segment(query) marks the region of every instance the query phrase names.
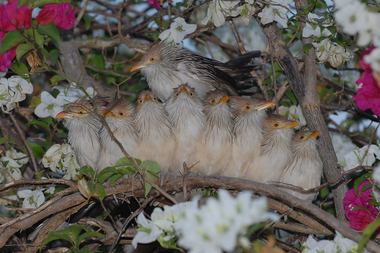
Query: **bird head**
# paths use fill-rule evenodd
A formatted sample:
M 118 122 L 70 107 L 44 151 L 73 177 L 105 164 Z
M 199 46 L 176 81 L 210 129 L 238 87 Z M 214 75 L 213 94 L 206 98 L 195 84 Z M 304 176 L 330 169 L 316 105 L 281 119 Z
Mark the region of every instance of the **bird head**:
M 170 59 L 170 56 L 174 55 L 178 46 L 174 45 L 171 45 L 165 42 L 161 42 L 151 48 L 141 57 L 140 61 L 133 65 L 130 71 L 131 73 L 140 69 L 153 67 L 160 66 L 161 63 L 166 60 Z
M 178 86 L 179 87 L 173 89 L 173 93 L 172 98 L 173 101 L 182 96 L 184 96 L 190 98 L 195 101 L 197 101 L 197 95 L 194 88 L 193 88 L 186 84 L 182 84 Z
M 239 97 L 235 96 L 236 97 L 230 97 L 231 105 L 236 115 L 237 116 L 241 116 L 256 112 L 259 112 L 271 107 L 275 107 L 275 103 L 267 101 L 261 101 L 248 98 Z
M 227 102 L 228 102 L 229 98 L 225 92 L 218 90 L 207 92 L 205 100 L 206 106 L 212 106 L 224 104 Z
M 139 106 L 143 105 L 144 104 L 149 101 L 154 102 L 158 102 L 157 98 L 156 97 L 153 92 L 152 92 L 148 90 L 141 91 L 136 101 L 136 105 Z
M 298 132 L 294 137 L 294 142 L 298 142 L 300 143 L 310 141 L 308 140 L 313 140 L 317 138 L 318 137 L 320 133 L 317 131 L 301 131 L 303 132 Z
M 94 110 L 94 107 L 91 101 L 82 99 L 80 99 L 70 104 L 67 109 L 57 114 L 56 117 L 58 119 L 72 119 L 76 118 L 81 119 L 85 119 L 91 115 L 93 110 Z
M 102 113 L 105 117 L 107 117 L 120 121 L 129 121 L 134 115 L 134 105 L 128 101 L 128 97 L 124 96 L 122 98 L 116 99 L 111 103 L 109 107 L 103 110 Z
M 266 130 L 271 131 L 284 130 L 293 128 L 299 125 L 298 122 L 290 120 L 289 120 L 286 118 L 278 115 L 270 114 L 266 119 L 263 124 L 263 126 Z

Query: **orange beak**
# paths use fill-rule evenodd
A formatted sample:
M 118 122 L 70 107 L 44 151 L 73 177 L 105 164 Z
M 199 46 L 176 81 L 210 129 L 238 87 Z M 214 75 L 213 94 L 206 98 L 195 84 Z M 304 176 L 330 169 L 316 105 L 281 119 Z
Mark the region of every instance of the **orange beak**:
M 65 111 L 61 111 L 63 112 L 58 113 L 55 118 L 60 119 L 71 118 L 71 116 Z
M 314 131 L 310 136 L 310 138 L 315 138 L 319 136 L 320 132 L 318 131 Z
M 104 115 L 105 117 L 109 117 L 113 118 L 114 117 L 114 113 L 106 109 L 104 109 L 103 111 L 102 109 L 102 113 L 101 111 L 102 115 Z
M 187 93 L 187 91 L 184 85 L 181 85 L 181 89 L 180 92 L 184 92 Z
M 130 73 L 131 73 L 140 69 L 146 67 L 146 66 L 138 62 L 139 63 L 137 63 L 134 65 L 132 67 L 130 71 Z
M 229 98 L 226 94 L 224 97 L 223 95 L 223 97 L 220 101 L 220 103 L 224 103 L 228 102 Z
M 296 121 L 291 121 L 284 129 L 294 128 L 295 127 L 299 125 L 300 124 Z
M 151 99 L 149 95 L 146 95 L 146 96 L 145 100 L 148 101 L 152 100 Z
M 267 102 L 263 102 L 263 104 L 258 107 L 258 111 L 259 111 L 269 108 L 274 107 L 276 104 L 272 102 L 266 101 Z

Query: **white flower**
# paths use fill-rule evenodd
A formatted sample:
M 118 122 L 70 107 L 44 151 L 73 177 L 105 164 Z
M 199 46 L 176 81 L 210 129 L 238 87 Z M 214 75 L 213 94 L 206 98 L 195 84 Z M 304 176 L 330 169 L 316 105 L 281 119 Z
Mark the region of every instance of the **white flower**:
M 354 149 L 356 148 L 356 145 L 352 143 L 351 139 L 346 137 L 341 134 L 334 133 L 330 133 L 335 152 L 337 156 L 338 160 L 339 163 L 343 164 L 345 163 L 345 159 L 344 156 L 346 155 Z
M 279 115 L 283 116 L 289 119 L 290 120 L 294 120 L 298 122 L 299 124 L 295 129 L 297 130 L 306 125 L 306 120 L 303 114 L 302 109 L 300 105 L 296 106 L 297 105 L 293 105 L 289 107 L 281 106 L 279 108 Z
M 315 36 L 316 37 L 327 36 L 325 37 L 332 35 L 332 34 L 328 29 L 324 29 L 321 33 L 321 27 L 317 25 L 314 25 L 312 26 L 309 22 L 306 22 L 306 25 L 304 29 L 303 28 L 303 32 L 302 36 L 305 37 Z M 317 15 L 313 13 L 309 13 L 307 19 L 311 22 L 315 22 L 315 19 L 319 19 L 321 18 Z M 324 25 L 322 26 L 326 27 L 329 25 Z M 312 27 L 315 26 L 317 26 L 314 28 Z
M 26 94 L 31 94 L 33 91 L 33 85 L 21 77 L 19 76 L 13 76 L 8 79 L 4 78 L 0 78 L 0 105 L 4 113 L 8 113 L 17 105 L 15 104 L 22 101 L 26 98 Z
M 380 150 L 378 146 L 376 145 L 371 145 L 370 144 L 369 149 L 368 148 L 368 145 L 366 145 L 359 149 L 359 148 L 354 149 L 353 151 L 344 156 L 346 166 L 345 170 L 349 170 L 359 166 L 367 149 L 369 150 L 368 151 L 368 152 L 362 163 L 363 166 L 372 166 L 373 164 L 376 160 L 375 156 L 380 159 Z M 362 170 L 357 170 L 360 171 Z
M 61 145 L 59 144 L 54 144 L 48 149 L 42 159 L 42 163 L 45 168 L 49 167 L 52 171 L 56 172 L 57 168 L 60 169 L 60 167 L 58 163 L 60 160 L 62 155 L 61 152 Z
M 371 65 L 372 70 L 376 72 L 380 72 L 380 61 L 379 63 L 380 57 L 380 48 L 376 48 L 372 50 L 370 54 L 364 56 L 364 61 L 369 64 Z
M 372 178 L 375 182 L 375 183 L 379 185 L 380 183 L 380 166 L 377 166 L 374 170 L 373 175 L 372 173 Z
M 198 25 L 192 24 L 187 24 L 183 18 L 179 17 L 173 20 L 175 21 L 171 24 L 170 29 L 168 29 L 162 32 L 158 37 L 162 40 L 167 40 L 167 42 L 169 42 L 180 43 L 184 38 L 187 34 L 191 34 L 192 33 L 196 30 L 197 26 Z
M 24 198 L 23 204 L 22 207 L 25 208 L 37 208 L 42 205 L 45 201 L 45 197 L 43 193 L 43 190 L 45 189 L 38 188 L 37 189 L 33 191 L 29 189 L 19 189 L 17 192 L 18 197 L 20 198 Z
M 272 5 L 269 3 L 279 4 L 289 8 L 289 4 L 293 2 L 293 0 L 269 0 L 268 3 L 258 15 L 261 19 L 262 24 L 267 24 L 271 23 L 275 21 L 281 24 L 283 28 L 287 28 L 287 23 L 288 19 L 286 15 L 286 14 L 288 10 L 285 8 L 281 6 L 276 5 Z
M 41 103 L 36 107 L 34 112 L 38 117 L 43 118 L 50 117 L 48 116 L 55 117 L 59 113 L 64 110 L 64 107 L 70 103 L 76 101 L 80 99 L 86 95 L 83 91 L 76 87 L 76 83 L 71 83 L 71 85 L 63 87 L 56 86 L 52 88 L 60 91 L 60 92 L 55 99 L 49 92 L 43 91 L 41 94 Z M 97 94 L 92 87 L 90 87 L 85 90 L 91 97 Z
M 227 1 L 219 0 L 215 0 L 212 2 L 210 2 L 207 13 L 207 16 L 200 22 L 204 25 L 208 25 L 206 24 L 210 21 L 217 27 L 218 27 L 225 24 L 225 15 L 229 16 L 233 14 L 232 13 L 234 8 L 240 1 L 231 1 L 225 0 Z
M 142 243 L 146 244 L 147 243 L 154 242 L 161 235 L 162 231 L 151 221 L 146 219 L 146 218 L 143 213 L 140 213 L 137 219 L 137 223 L 139 224 L 138 232 L 132 241 L 132 245 L 136 248 L 138 243 Z
M 250 21 L 250 20 L 255 13 L 256 9 L 254 5 L 253 6 L 254 2 L 255 1 L 249 0 L 244 4 L 242 5 L 237 7 L 236 11 L 232 11 L 231 14 L 231 16 L 236 16 L 240 15 L 240 16 L 237 21 L 242 23 L 243 25 L 248 26 Z
M 350 52 L 346 48 L 339 45 L 340 44 L 334 45 L 331 41 L 327 38 L 318 43 L 314 42 L 312 43 L 316 50 L 316 55 L 320 63 L 324 63 L 328 61 L 333 67 L 336 67 L 352 59 L 353 57 Z

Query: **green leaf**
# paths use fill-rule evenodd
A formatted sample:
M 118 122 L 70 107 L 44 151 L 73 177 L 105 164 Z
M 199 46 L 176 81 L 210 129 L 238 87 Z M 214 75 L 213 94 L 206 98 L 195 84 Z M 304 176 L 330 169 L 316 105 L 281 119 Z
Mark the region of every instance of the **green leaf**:
M 42 7 L 47 4 L 56 3 L 58 2 L 55 0 L 36 0 L 33 5 L 33 7 Z
M 121 174 L 118 174 L 114 175 L 109 178 L 109 182 L 112 184 L 114 184 L 117 180 L 121 178 L 123 176 Z
M 48 124 L 47 124 L 44 122 L 38 120 L 34 120 L 30 122 L 29 122 L 25 125 L 29 126 L 27 125 L 35 125 L 40 126 L 48 130 L 50 129 Z
M 54 86 L 58 84 L 59 81 L 65 80 L 67 79 L 59 75 L 54 75 L 50 80 L 52 85 Z
M 152 187 L 152 185 L 146 181 L 144 180 L 145 196 L 146 197 L 149 193 Z M 146 174 L 147 177 L 152 181 L 154 181 L 154 177 L 156 177 L 154 175 L 147 171 Z
M 102 185 L 98 184 L 97 183 L 98 189 L 98 190 L 101 200 L 102 200 L 106 197 L 106 193 L 104 187 Z
M 40 179 L 38 180 L 42 179 L 43 174 L 44 176 L 45 170 L 42 170 L 42 171 L 36 174 L 35 175 L 36 179 Z
M 45 152 L 41 146 L 40 145 L 33 142 L 28 142 L 32 150 L 34 157 L 37 159 L 41 158 Z
M 122 167 L 118 168 L 119 173 L 121 173 L 123 175 L 127 174 L 132 175 L 137 173 L 136 169 L 134 167 L 130 166 L 126 167 Z
M 102 183 L 107 179 L 113 175 L 118 174 L 118 170 L 117 170 L 113 167 L 107 167 L 98 174 L 97 178 L 100 184 L 101 183 Z
M 71 239 L 70 234 L 69 236 L 69 231 L 65 230 L 63 230 L 59 231 L 51 232 L 47 238 L 43 241 L 41 245 L 40 250 L 41 251 L 44 246 L 48 243 L 55 240 L 64 240 L 68 241 L 73 245 L 74 242 Z
M 296 98 L 292 92 L 286 92 L 285 95 L 292 101 L 293 105 L 297 105 L 298 103 Z
M 368 179 L 362 176 L 361 177 L 355 180 L 354 185 L 355 193 L 358 194 L 358 188 L 360 185 L 362 183 L 366 180 Z
M 128 158 L 126 157 L 119 159 L 117 163 L 116 163 L 114 167 L 124 166 L 128 165 L 132 165 L 132 164 Z
M 53 21 L 52 23 L 51 23 L 47 25 L 43 26 L 39 24 L 37 29 L 40 34 L 47 35 L 54 40 L 59 43 L 60 42 L 60 38 L 58 30 Z
M 312 46 L 313 48 L 313 45 L 309 43 L 305 44 L 304 43 L 303 48 L 304 52 L 309 55 L 309 51 Z
M 88 232 L 84 233 L 78 237 L 79 244 L 80 243 L 81 243 L 86 239 L 92 237 L 96 237 L 105 238 L 103 234 L 96 232 Z
M 18 46 L 16 50 L 16 57 L 19 62 L 20 60 L 20 58 L 26 54 L 28 52 L 34 48 L 28 44 L 22 44 Z
M 365 245 L 370 238 L 380 225 L 380 218 L 378 218 L 372 222 L 368 225 L 367 226 L 363 232 L 363 237 L 359 243 L 359 245 L 358 252 L 362 252 L 365 246 Z
M 23 6 L 29 6 L 30 2 L 30 0 L 19 0 L 18 3 L 18 8 L 22 7 Z
M 53 66 L 55 64 L 59 56 L 59 51 L 56 49 L 54 49 L 49 52 Z
M 1 47 L 0 52 L 2 54 L 7 51 L 16 46 L 20 43 L 26 41 L 26 38 L 21 35 L 18 31 L 11 31 L 13 32 L 8 32 L 4 37 L 1 43 Z
M 90 29 L 92 21 L 93 18 L 89 15 L 88 14 L 84 14 L 83 17 L 84 22 L 85 20 L 85 29 L 88 30 Z
M 30 78 L 28 73 L 28 69 L 25 64 L 17 62 L 16 61 L 13 65 L 13 66 L 17 72 L 16 73 L 23 78 L 29 82 L 30 82 Z
M 14 142 L 10 139 L 6 138 L 0 138 L 0 145 L 1 145 L 7 142 Z
M 161 169 L 158 163 L 153 161 L 146 160 L 144 161 L 143 161 L 141 165 L 140 165 L 142 169 L 144 169 L 148 171 L 150 173 L 155 176 L 157 176 L 157 173 L 161 171 Z

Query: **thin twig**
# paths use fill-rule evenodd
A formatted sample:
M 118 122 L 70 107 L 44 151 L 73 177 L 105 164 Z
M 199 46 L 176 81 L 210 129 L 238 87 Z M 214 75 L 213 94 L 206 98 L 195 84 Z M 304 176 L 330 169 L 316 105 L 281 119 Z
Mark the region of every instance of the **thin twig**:
M 38 174 L 39 172 L 36 160 L 35 159 L 33 152 L 22 131 L 19 125 L 18 124 L 16 119 L 12 113 L 10 113 L 10 117 L 12 121 L 15 126 L 17 133 L 18 131 L 19 136 L 22 140 L 27 149 L 28 150 L 30 159 L 31 159 L 35 174 Z

